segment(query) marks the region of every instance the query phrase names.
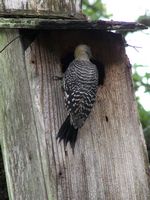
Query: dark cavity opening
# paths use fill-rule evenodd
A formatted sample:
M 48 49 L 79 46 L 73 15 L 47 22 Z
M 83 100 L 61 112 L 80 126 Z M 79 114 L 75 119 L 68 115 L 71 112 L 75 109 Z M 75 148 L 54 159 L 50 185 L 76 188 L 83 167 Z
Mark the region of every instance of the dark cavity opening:
M 106 122 L 108 122 L 108 118 L 109 117 L 105 116 Z

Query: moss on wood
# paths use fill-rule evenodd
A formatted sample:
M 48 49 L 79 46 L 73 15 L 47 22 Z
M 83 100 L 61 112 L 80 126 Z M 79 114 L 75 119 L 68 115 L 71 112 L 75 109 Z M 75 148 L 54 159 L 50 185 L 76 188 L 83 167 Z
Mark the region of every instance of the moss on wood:
M 78 20 L 72 19 L 53 19 L 35 18 L 0 18 L 0 28 L 18 28 L 23 29 L 21 28 L 30 29 L 71 29 L 75 30 L 86 29 L 107 30 L 127 31 L 131 30 L 134 31 L 145 29 L 147 28 L 146 26 L 138 23 L 132 22 L 126 22 L 108 21 L 104 21 L 100 20 L 96 21 Z

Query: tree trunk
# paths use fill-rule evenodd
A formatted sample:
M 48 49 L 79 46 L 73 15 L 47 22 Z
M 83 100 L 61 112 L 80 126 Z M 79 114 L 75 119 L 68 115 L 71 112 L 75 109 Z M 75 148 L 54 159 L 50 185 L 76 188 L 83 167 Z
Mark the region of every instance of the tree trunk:
M 150 199 L 147 170 L 148 170 L 148 162 L 146 149 L 143 135 L 137 112 L 131 77 L 131 70 L 127 65 L 123 40 L 121 36 L 110 32 L 98 31 L 83 31 L 53 30 L 49 31 L 41 32 L 38 36 L 26 50 L 23 47 L 27 46 L 22 44 L 20 38 L 16 40 L 5 49 L 0 55 L 0 127 L 1 135 L 0 139 L 2 148 L 9 194 L 10 200 L 30 200 L 34 199 L 43 200 L 101 200 L 146 200 Z M 89 117 L 79 132 L 75 149 L 74 156 L 69 144 L 65 152 L 63 144 L 56 141 L 56 136 L 60 127 L 67 115 L 64 103 L 63 93 L 61 81 L 54 78 L 56 76 L 62 76 L 62 71 L 61 58 L 73 51 L 76 45 L 81 43 L 86 43 L 91 47 L 94 57 L 105 64 L 105 74 L 106 78 L 103 86 L 100 87 L 97 93 L 96 102 Z M 4 30 L 0 32 L 0 49 L 19 34 L 18 30 Z

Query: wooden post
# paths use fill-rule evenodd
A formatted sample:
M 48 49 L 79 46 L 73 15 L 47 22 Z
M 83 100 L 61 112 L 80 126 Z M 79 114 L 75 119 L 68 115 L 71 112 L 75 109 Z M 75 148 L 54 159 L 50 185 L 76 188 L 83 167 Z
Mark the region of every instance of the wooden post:
M 10 200 L 29 200 L 33 199 L 44 200 L 98 200 L 96 199 L 105 200 L 128 200 L 132 199 L 139 200 L 148 200 L 150 197 L 147 172 L 148 168 L 148 161 L 144 138 L 138 117 L 132 84 L 131 75 L 131 69 L 127 66 L 124 45 L 121 35 L 104 31 L 92 30 L 57 30 L 41 31 L 33 42 L 25 49 L 26 37 L 32 32 L 30 31 L 19 33 L 18 29 L 10 30 L 3 29 L 0 33 L 0 49 L 2 49 L 6 44 L 19 35 L 24 39 L 19 38 L 9 45 L 0 55 L 0 127 L 1 135 L 0 140 L 3 153 L 9 196 Z M 73 51 L 76 45 L 82 43 L 87 43 L 91 47 L 94 57 L 105 64 L 105 73 L 106 78 L 104 84 L 98 90 L 96 102 L 91 113 L 84 126 L 80 129 L 75 149 L 74 156 L 68 144 L 66 152 L 62 144 L 56 142 L 56 135 L 67 114 L 65 109 L 61 82 L 53 77 L 62 75 L 61 58 Z M 63 1 L 56 1 L 59 6 Z M 76 9 L 75 1 L 71 1 Z M 45 8 L 49 8 L 48 2 Z M 77 8 L 77 13 L 81 11 Z

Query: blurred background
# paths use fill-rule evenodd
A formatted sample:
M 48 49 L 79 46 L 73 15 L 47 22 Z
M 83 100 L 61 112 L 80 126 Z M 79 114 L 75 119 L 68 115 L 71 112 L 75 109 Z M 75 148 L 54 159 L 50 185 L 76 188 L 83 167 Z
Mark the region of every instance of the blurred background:
M 149 157 L 150 160 L 150 28 L 141 31 L 124 33 L 127 44 L 131 45 L 125 49 L 132 65 L 132 69 L 133 79 L 138 108 L 139 114 L 140 119 L 142 124 L 144 134 L 146 141 Z M 83 0 L 83 4 L 82 8 L 84 13 L 88 16 L 89 19 L 94 20 L 99 20 L 97 19 L 106 20 L 110 20 L 121 21 L 132 22 L 134 21 L 145 24 L 146 26 L 150 27 L 150 0 L 128 0 L 124 1 L 114 0 Z

